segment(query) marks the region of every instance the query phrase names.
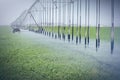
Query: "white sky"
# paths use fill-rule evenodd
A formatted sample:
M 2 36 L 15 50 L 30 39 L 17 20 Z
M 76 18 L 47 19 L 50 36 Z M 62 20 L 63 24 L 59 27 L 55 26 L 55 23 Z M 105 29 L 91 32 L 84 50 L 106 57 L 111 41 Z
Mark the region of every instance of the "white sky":
M 0 25 L 8 25 L 16 19 L 24 10 L 29 8 L 33 3 L 35 0 L 0 0 Z

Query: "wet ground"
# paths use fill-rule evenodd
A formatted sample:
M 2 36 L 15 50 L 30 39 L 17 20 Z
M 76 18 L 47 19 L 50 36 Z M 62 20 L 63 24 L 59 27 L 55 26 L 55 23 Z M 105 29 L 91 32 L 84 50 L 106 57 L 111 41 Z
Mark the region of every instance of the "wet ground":
M 37 33 L 28 31 L 27 30 L 23 30 L 19 33 L 12 34 L 11 29 L 7 28 L 1 28 L 0 35 L 0 46 L 1 44 L 0 48 L 0 79 L 3 80 L 119 80 L 120 78 L 120 51 L 120 47 L 119 43 L 115 43 L 115 46 L 113 54 L 111 54 L 110 47 L 110 42 L 106 41 L 101 41 L 100 47 L 96 53 L 95 43 L 95 40 L 91 39 L 89 44 L 85 49 L 84 40 L 85 39 L 82 39 L 81 44 L 76 45 L 75 41 L 72 41 L 68 42 L 68 40 L 65 40 L 55 39 L 51 37 L 46 36 L 42 34 Z

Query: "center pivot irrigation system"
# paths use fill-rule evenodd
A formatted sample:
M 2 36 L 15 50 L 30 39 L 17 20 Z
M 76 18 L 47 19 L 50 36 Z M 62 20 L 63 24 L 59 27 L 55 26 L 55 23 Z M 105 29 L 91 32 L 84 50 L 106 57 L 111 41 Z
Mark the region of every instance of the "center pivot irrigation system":
M 82 19 L 81 16 L 82 10 L 81 10 L 83 6 L 80 5 L 84 4 L 85 14 L 84 18 L 85 18 L 84 36 L 85 42 L 85 48 L 88 44 L 89 46 L 89 39 L 90 15 L 90 0 L 84 0 L 84 3 L 82 3 L 82 0 L 36 0 L 33 4 L 29 9 L 24 11 L 11 25 L 11 26 L 14 30 L 15 28 L 26 29 L 30 31 L 32 31 L 43 34 L 50 37 L 57 39 L 68 40 L 69 42 L 75 40 L 76 45 L 81 43 L 82 28 L 81 30 L 82 25 L 81 23 Z M 100 46 L 100 15 L 101 9 L 100 9 L 101 4 L 100 0 L 96 0 L 96 36 L 96 52 Z M 114 45 L 114 0 L 111 0 L 111 36 L 111 53 L 113 53 Z M 75 18 L 76 16 L 76 20 Z

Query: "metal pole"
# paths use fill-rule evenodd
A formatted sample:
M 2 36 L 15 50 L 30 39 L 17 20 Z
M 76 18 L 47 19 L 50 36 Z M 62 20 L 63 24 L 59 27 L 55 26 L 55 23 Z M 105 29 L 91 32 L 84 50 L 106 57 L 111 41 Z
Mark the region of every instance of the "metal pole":
M 79 0 L 77 0 L 77 22 L 76 35 L 76 44 L 78 44 L 78 40 L 79 30 L 78 31 L 79 23 L 79 18 L 78 20 L 79 12 Z
M 66 12 L 66 3 L 65 6 L 62 10 L 63 12 L 63 32 L 62 35 L 64 41 L 65 39 L 65 26 L 66 14 L 65 16 Z
M 31 12 L 29 12 L 33 20 L 37 26 L 38 28 L 39 26 L 37 22 Z
M 49 32 L 49 36 L 52 36 L 52 28 L 51 30 L 52 26 L 52 9 L 51 11 L 52 7 L 51 5 L 53 4 L 50 4 L 50 27 L 51 31 L 50 29 L 51 32 Z
M 54 4 L 52 0 L 52 39 L 54 36 L 53 28 L 54 26 Z
M 72 42 L 74 38 L 74 2 L 75 1 L 71 0 L 72 6 Z
M 85 47 L 86 49 L 87 39 L 87 0 L 85 0 Z
M 45 18 L 44 7 L 43 8 L 43 25 L 44 29 L 43 34 L 45 33 Z M 44 3 L 43 0 L 42 3 Z
M 56 26 L 55 30 L 56 30 L 58 26 L 57 23 L 57 1 L 55 1 L 55 5 L 56 13 L 55 11 L 56 15 L 56 19 L 55 28 Z M 57 38 L 57 34 L 55 34 L 55 40 Z M 59 30 L 58 29 L 58 31 L 59 31 Z
M 41 23 L 41 19 L 40 8 L 40 0 L 39 2 L 39 11 L 38 9 L 39 14 L 40 18 L 39 16 L 40 24 L 39 22 L 40 26 L 38 30 L 38 33 L 41 33 L 42 29 Z
M 71 3 L 68 3 L 68 40 L 70 43 L 70 34 L 71 22 Z
M 47 37 L 47 22 L 48 24 L 47 15 L 47 0 L 46 2 L 45 6 L 46 4 L 45 10 L 46 14 L 45 12 L 46 16 L 46 25 L 45 26 L 46 30 L 45 34 Z
M 114 0 L 111 0 L 111 24 L 112 22 L 111 26 L 112 24 L 111 29 L 111 55 L 113 53 L 114 47 Z
M 44 5 L 45 3 L 45 37 L 47 34 L 46 35 L 47 32 L 47 8 L 46 4 L 47 6 L 46 0 L 45 1 Z
M 31 17 L 29 13 L 29 32 L 31 29 Z
M 47 1 L 47 37 L 48 35 L 48 28 L 49 24 L 48 26 L 49 21 L 48 14 L 48 0 Z
M 59 18 L 58 15 L 59 13 L 59 17 L 60 15 L 59 10 L 60 12 L 59 8 L 57 12 L 56 10 L 57 18 L 57 22 L 58 34 L 57 33 L 59 39 L 60 31 L 59 20 L 60 16 Z M 58 7 L 58 4 L 57 5 Z
M 79 43 L 81 43 L 81 0 L 79 1 L 80 7 L 80 22 L 79 33 Z
M 90 11 L 90 0 L 88 0 L 88 30 L 87 35 L 88 37 L 87 41 L 88 39 L 88 46 L 89 44 L 89 26 L 90 28 L 89 23 Z
M 58 38 L 61 39 L 61 34 L 60 36 L 61 32 L 60 34 L 61 21 L 61 4 L 60 2 L 59 9 L 59 15 L 58 28 Z M 60 1 L 61 3 L 61 0 Z
M 43 26 L 42 26 L 44 29 L 44 6 L 43 9 Z M 45 30 L 45 28 L 43 31 L 43 35 Z M 42 2 L 43 4 L 43 0 L 42 0 Z
M 98 26 L 97 28 L 98 20 L 98 0 L 96 0 L 96 52 L 98 48 Z
M 100 0 L 98 0 L 98 47 L 100 47 Z
M 48 0 L 47 1 L 47 35 L 48 37 L 49 28 L 48 30 L 49 22 L 49 17 L 48 16 L 49 12 L 48 9 L 49 11 L 48 4 Z

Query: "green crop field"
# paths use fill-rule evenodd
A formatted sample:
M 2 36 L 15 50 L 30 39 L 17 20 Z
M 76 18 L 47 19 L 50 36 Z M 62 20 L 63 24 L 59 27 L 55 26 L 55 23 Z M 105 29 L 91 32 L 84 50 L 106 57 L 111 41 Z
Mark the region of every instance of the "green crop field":
M 100 30 L 100 36 L 101 40 L 110 41 L 111 37 L 111 27 L 101 27 Z M 120 40 L 119 33 L 120 35 L 120 28 L 119 27 L 115 27 L 114 32 L 115 37 L 114 37 L 116 42 L 118 43 Z M 90 27 L 89 35 L 91 39 L 96 39 L 96 27 Z M 58 33 L 58 27 L 53 26 L 55 27 L 51 28 L 53 27 L 44 27 L 44 29 L 45 31 L 52 32 L 52 28 L 54 33 Z M 63 28 L 64 27 L 60 27 L 60 33 L 63 33 L 68 34 L 69 32 L 69 28 L 67 27 L 65 27 L 65 32 Z M 85 27 L 81 27 L 81 35 L 84 39 L 85 35 Z M 80 34 L 77 34 L 77 29 L 79 32 L 79 27 L 78 30 L 75 26 L 74 28 L 74 32 L 73 35 L 75 36 Z M 35 31 L 39 29 L 35 26 L 34 27 L 30 27 L 35 30 Z M 70 27 L 70 33 L 72 36 L 72 27 Z
M 57 46 L 57 49 L 54 42 L 44 41 L 47 40 L 43 38 L 42 40 L 39 35 L 41 34 L 32 33 L 28 36 L 27 32 L 22 32 L 13 34 L 12 31 L 13 30 L 9 27 L 7 27 L 3 26 L 5 27 L 0 27 L 0 80 L 120 80 L 120 71 L 110 67 L 110 66 L 104 64 L 99 61 L 96 61 L 96 59 L 94 59 L 86 54 L 82 54 L 85 52 L 69 51 L 69 49 L 67 48 L 62 48 L 64 47 L 58 48 L 61 46 Z M 109 40 L 110 36 L 110 29 L 106 28 L 101 28 L 101 32 L 100 32 L 102 40 Z M 120 38 L 119 36 L 120 32 L 120 30 L 119 28 L 115 28 L 115 40 L 119 42 Z M 95 37 L 94 31 L 95 33 L 95 28 L 91 28 L 90 31 L 90 37 L 94 39 Z M 82 32 L 82 36 L 84 37 L 83 34 Z M 52 45 L 53 43 L 53 47 L 51 47 Z M 49 46 L 48 44 L 49 42 Z

